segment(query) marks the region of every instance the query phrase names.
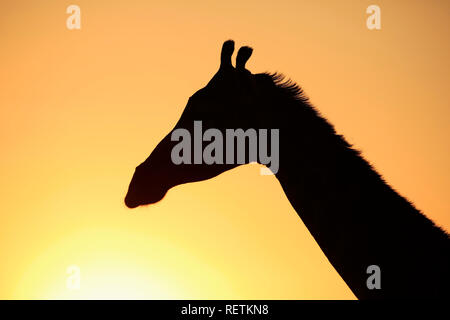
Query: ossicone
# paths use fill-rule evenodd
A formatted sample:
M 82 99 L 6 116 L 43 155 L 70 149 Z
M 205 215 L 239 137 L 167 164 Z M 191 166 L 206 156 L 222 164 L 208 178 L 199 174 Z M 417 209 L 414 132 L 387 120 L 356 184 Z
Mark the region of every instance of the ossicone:
M 249 59 L 252 54 L 253 50 L 252 48 L 247 46 L 244 46 L 239 49 L 236 60 L 236 68 L 241 70 L 245 69 L 245 65 L 246 63 Z

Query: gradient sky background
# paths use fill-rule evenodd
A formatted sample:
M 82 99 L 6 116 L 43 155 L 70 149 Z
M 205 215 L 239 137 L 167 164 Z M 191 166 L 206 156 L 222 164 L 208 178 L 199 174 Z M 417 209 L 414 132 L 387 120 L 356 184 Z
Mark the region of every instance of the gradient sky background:
M 252 72 L 280 71 L 300 84 L 315 105 L 378 170 L 392 186 L 413 202 L 441 227 L 450 230 L 449 113 L 450 81 L 450 1 L 397 1 L 261 1 L 115 1 L 86 0 L 68 1 L 42 0 L 38 1 L 2 1 L 0 8 L 0 145 L 2 151 L 0 161 L 0 298 L 70 298 L 317 299 L 354 299 L 353 295 L 332 267 L 289 203 L 274 176 L 260 176 L 257 164 L 241 167 L 208 181 L 176 187 L 162 201 L 154 206 L 130 210 L 124 206 L 123 199 L 135 167 L 146 158 L 159 141 L 177 121 L 190 95 L 205 85 L 218 68 L 220 48 L 223 41 L 232 37 L 237 44 L 254 46 L 254 53 L 247 65 Z M 381 6 L 381 31 L 371 31 L 366 28 L 366 9 L 371 3 Z M 81 7 L 82 29 L 70 31 L 66 27 L 66 9 L 72 3 Z M 81 270 L 81 288 L 77 292 L 66 289 L 66 267 L 77 264 Z

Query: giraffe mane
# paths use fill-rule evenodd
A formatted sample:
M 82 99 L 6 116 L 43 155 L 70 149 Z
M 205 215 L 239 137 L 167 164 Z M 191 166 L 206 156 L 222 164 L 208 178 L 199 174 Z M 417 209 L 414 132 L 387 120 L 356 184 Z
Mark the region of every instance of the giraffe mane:
M 277 88 L 281 90 L 284 94 L 302 102 L 309 104 L 309 99 L 304 92 L 304 91 L 296 82 L 289 78 L 286 78 L 282 73 L 273 72 L 275 73 L 263 73 L 271 78 Z
M 450 235 L 447 231 L 438 225 L 433 221 L 425 218 L 425 216 L 423 212 L 415 207 L 414 203 L 405 197 L 401 196 L 399 192 L 387 182 L 384 178 L 368 160 L 366 160 L 361 151 L 357 149 L 344 138 L 343 135 L 337 133 L 334 126 L 313 106 L 301 87 L 294 81 L 280 73 L 267 73 L 262 73 L 271 79 L 277 89 L 281 91 L 281 94 L 299 103 L 304 106 L 303 111 L 304 112 L 312 113 L 320 124 L 330 135 L 334 137 L 336 143 L 341 145 L 346 151 L 347 156 L 355 156 L 358 160 L 358 165 L 365 170 L 371 172 L 373 176 L 377 178 L 381 184 L 387 186 L 392 194 L 403 199 L 403 205 L 410 205 L 414 210 L 416 215 L 423 223 L 431 225 L 434 228 L 440 230 L 442 239 L 449 239 Z

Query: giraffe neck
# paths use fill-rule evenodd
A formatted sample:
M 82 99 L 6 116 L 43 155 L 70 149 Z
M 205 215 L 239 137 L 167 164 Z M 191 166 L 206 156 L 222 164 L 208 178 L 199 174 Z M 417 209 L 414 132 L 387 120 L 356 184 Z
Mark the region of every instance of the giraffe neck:
M 361 156 L 347 144 L 343 138 L 335 133 L 333 127 L 322 118 L 306 102 L 288 101 L 283 108 L 271 117 L 276 122 L 271 125 L 280 128 L 280 168 L 276 175 L 287 197 L 331 263 L 357 297 L 365 298 L 418 297 L 448 294 L 450 264 L 449 259 L 450 248 L 448 235 L 437 227 L 410 203 L 391 188 Z M 372 265 L 379 266 L 380 272 L 372 270 Z M 371 275 L 370 282 L 371 290 L 366 283 Z M 381 289 L 372 287 L 381 284 Z

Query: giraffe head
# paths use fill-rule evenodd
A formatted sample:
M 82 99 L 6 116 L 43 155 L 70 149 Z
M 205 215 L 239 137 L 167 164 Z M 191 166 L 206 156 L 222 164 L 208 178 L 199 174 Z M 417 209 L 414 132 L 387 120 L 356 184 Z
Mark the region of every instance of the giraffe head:
M 259 134 L 259 128 L 267 128 L 263 119 L 264 110 L 269 92 L 274 86 L 274 81 L 272 77 L 266 74 L 253 74 L 244 67 L 253 50 L 249 47 L 241 47 L 236 57 L 236 68 L 232 64 L 231 59 L 234 49 L 234 43 L 231 39 L 222 45 L 220 68 L 206 86 L 191 96 L 178 122 L 171 132 L 161 141 L 146 160 L 135 169 L 124 203 L 130 208 L 153 203 L 160 201 L 171 187 L 185 183 L 205 180 L 216 176 L 223 172 L 242 164 L 260 160 L 258 156 L 259 144 L 253 145 L 256 149 L 251 150 L 252 133 Z M 234 133 L 244 133 L 242 148 L 248 148 L 246 155 L 239 154 L 239 147 L 238 142 L 229 148 L 225 147 L 226 143 L 227 131 L 233 129 L 239 130 Z M 249 136 L 244 136 L 249 133 L 248 129 L 252 130 Z M 209 147 L 202 148 L 210 143 Z

